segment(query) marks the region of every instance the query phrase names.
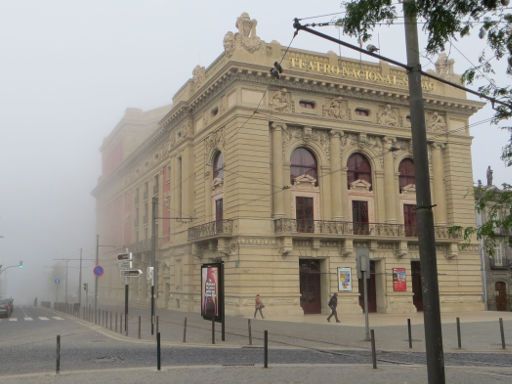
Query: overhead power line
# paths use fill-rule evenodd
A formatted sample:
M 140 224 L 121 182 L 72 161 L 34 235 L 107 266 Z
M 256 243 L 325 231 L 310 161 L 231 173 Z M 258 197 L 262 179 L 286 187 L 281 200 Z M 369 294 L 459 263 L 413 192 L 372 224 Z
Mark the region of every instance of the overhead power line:
M 300 24 L 299 20 L 295 19 L 293 26 L 298 31 L 303 30 L 312 34 L 359 52 L 365 54 L 383 61 L 385 61 L 405 69 L 409 72 L 413 69 L 406 64 L 370 51 L 346 42 L 326 34 L 322 33 L 304 25 Z M 419 68 L 421 75 L 451 86 L 458 89 L 462 90 L 487 100 L 491 102 L 493 109 L 496 103 L 503 106 L 512 109 L 512 104 L 504 102 L 495 98 L 474 90 L 455 83 L 438 76 L 432 74 L 424 71 Z

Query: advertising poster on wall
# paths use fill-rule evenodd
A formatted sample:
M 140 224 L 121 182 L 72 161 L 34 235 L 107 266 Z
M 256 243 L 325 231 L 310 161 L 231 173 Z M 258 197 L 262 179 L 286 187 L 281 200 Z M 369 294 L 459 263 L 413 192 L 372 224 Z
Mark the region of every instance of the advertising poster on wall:
M 406 269 L 404 268 L 394 268 L 392 269 L 393 281 L 393 290 L 396 292 L 404 292 L 407 290 L 406 281 Z
M 343 291 L 348 292 L 352 291 L 352 275 L 351 268 L 349 267 L 338 267 L 338 291 L 343 292 Z
M 220 321 L 222 312 L 222 285 L 221 278 L 222 280 L 221 264 L 204 264 L 201 268 L 201 316 L 206 319 L 212 319 L 213 316 L 216 321 Z

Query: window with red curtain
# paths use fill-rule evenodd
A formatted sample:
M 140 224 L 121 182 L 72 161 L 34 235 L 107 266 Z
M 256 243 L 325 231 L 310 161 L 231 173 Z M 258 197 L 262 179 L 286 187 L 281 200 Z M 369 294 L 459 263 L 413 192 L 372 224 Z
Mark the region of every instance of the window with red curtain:
M 290 182 L 293 183 L 294 179 L 299 176 L 306 175 L 313 177 L 318 183 L 317 162 L 315 157 L 312 152 L 305 148 L 299 147 L 293 151 L 291 158 L 290 175 Z
M 371 170 L 371 166 L 367 158 L 363 155 L 359 153 L 353 153 L 349 158 L 347 164 L 347 177 L 349 186 L 353 182 L 357 180 L 363 180 L 371 184 L 372 184 Z
M 402 160 L 399 166 L 399 183 L 400 191 L 402 191 L 404 187 L 411 184 L 415 186 L 415 167 L 414 163 L 412 159 L 407 158 L 407 159 Z

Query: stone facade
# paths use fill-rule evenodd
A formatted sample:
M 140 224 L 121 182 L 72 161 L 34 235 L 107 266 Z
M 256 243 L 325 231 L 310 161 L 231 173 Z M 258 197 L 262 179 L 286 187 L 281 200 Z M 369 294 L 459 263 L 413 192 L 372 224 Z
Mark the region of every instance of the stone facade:
M 482 260 L 482 278 L 484 286 L 484 300 L 489 310 L 508 311 L 512 311 L 512 252 L 511 241 L 512 233 L 501 226 L 495 229 L 495 242 L 492 244 L 485 242 L 485 238 L 480 240 L 480 249 Z M 478 225 L 496 220 L 503 220 L 506 215 L 510 212 L 510 207 L 504 206 L 497 201 L 499 195 L 505 192 L 492 184 L 492 172 L 489 167 L 487 185 L 482 187 L 481 181 L 475 189 L 475 197 L 477 201 L 484 196 L 496 196 L 496 199 L 492 199 L 487 203 L 483 209 L 476 209 L 476 216 Z
M 227 315 L 252 315 L 255 294 L 259 293 L 266 304 L 265 315 L 282 314 L 326 313 L 329 294 L 340 289 L 339 300 L 341 312 L 361 312 L 355 255 L 359 247 L 370 248 L 373 304 L 377 312 L 405 313 L 417 310 L 419 251 L 415 228 L 404 222 L 404 209 L 415 204 L 415 182 L 401 186 L 400 164 L 412 157 L 412 149 L 406 72 L 383 63 L 372 63 L 338 57 L 334 52 L 321 53 L 290 49 L 282 60 L 283 72 L 277 80 L 268 70 L 283 58 L 286 49 L 277 42 L 265 43 L 256 35 L 256 21 L 243 13 L 236 22 L 237 32 L 228 32 L 224 39 L 224 51 L 208 68 L 196 67 L 191 78 L 176 92 L 171 106 L 147 112 L 137 111 L 138 126 L 133 124 L 133 112 L 126 115 L 102 145 L 103 160 L 109 162 L 94 191 L 100 242 L 130 249 L 135 254 L 135 266 L 143 270 L 150 265 L 151 197 L 158 197 L 157 229 L 158 307 L 200 311 L 200 265 L 206 262 L 223 261 L 225 266 L 225 299 Z M 443 310 L 483 309 L 478 243 L 462 248 L 457 237 L 448 232 L 449 225 L 472 226 L 475 222 L 468 120 L 482 105 L 466 99 L 464 92 L 427 79 L 423 82 L 436 232 L 441 306 Z M 120 301 L 124 290 L 115 261 L 115 251 L 101 248 L 101 262 L 107 271 L 100 281 L 101 301 Z M 292 158 L 301 147 L 315 159 L 315 170 L 292 176 Z M 148 301 L 148 285 L 144 278 L 130 280 L 132 300 Z M 358 177 L 348 165 L 356 153 L 370 165 L 369 177 Z M 451 67 L 439 62 L 440 76 L 456 78 Z M 343 268 L 343 276 L 352 278 L 351 284 L 339 287 L 338 268 Z M 355 206 L 363 206 L 365 218 L 354 219 Z M 400 270 L 405 271 L 405 286 L 396 285 Z

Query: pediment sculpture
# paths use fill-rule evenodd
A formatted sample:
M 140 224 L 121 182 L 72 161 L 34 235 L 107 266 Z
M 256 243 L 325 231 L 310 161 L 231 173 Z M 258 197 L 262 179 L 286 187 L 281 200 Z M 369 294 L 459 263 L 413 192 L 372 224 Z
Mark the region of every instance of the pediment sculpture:
M 416 193 L 416 188 L 415 184 L 408 184 L 402 188 L 402 193 L 406 193 L 407 194 L 412 193 Z
M 360 191 L 364 191 L 369 192 L 371 187 L 371 184 L 368 182 L 364 180 L 359 179 L 350 183 L 350 189 L 353 190 Z
M 303 185 L 306 186 L 310 186 L 314 187 L 316 184 L 317 180 L 313 177 L 309 175 L 305 174 L 299 176 L 294 179 L 294 186 L 299 186 Z

